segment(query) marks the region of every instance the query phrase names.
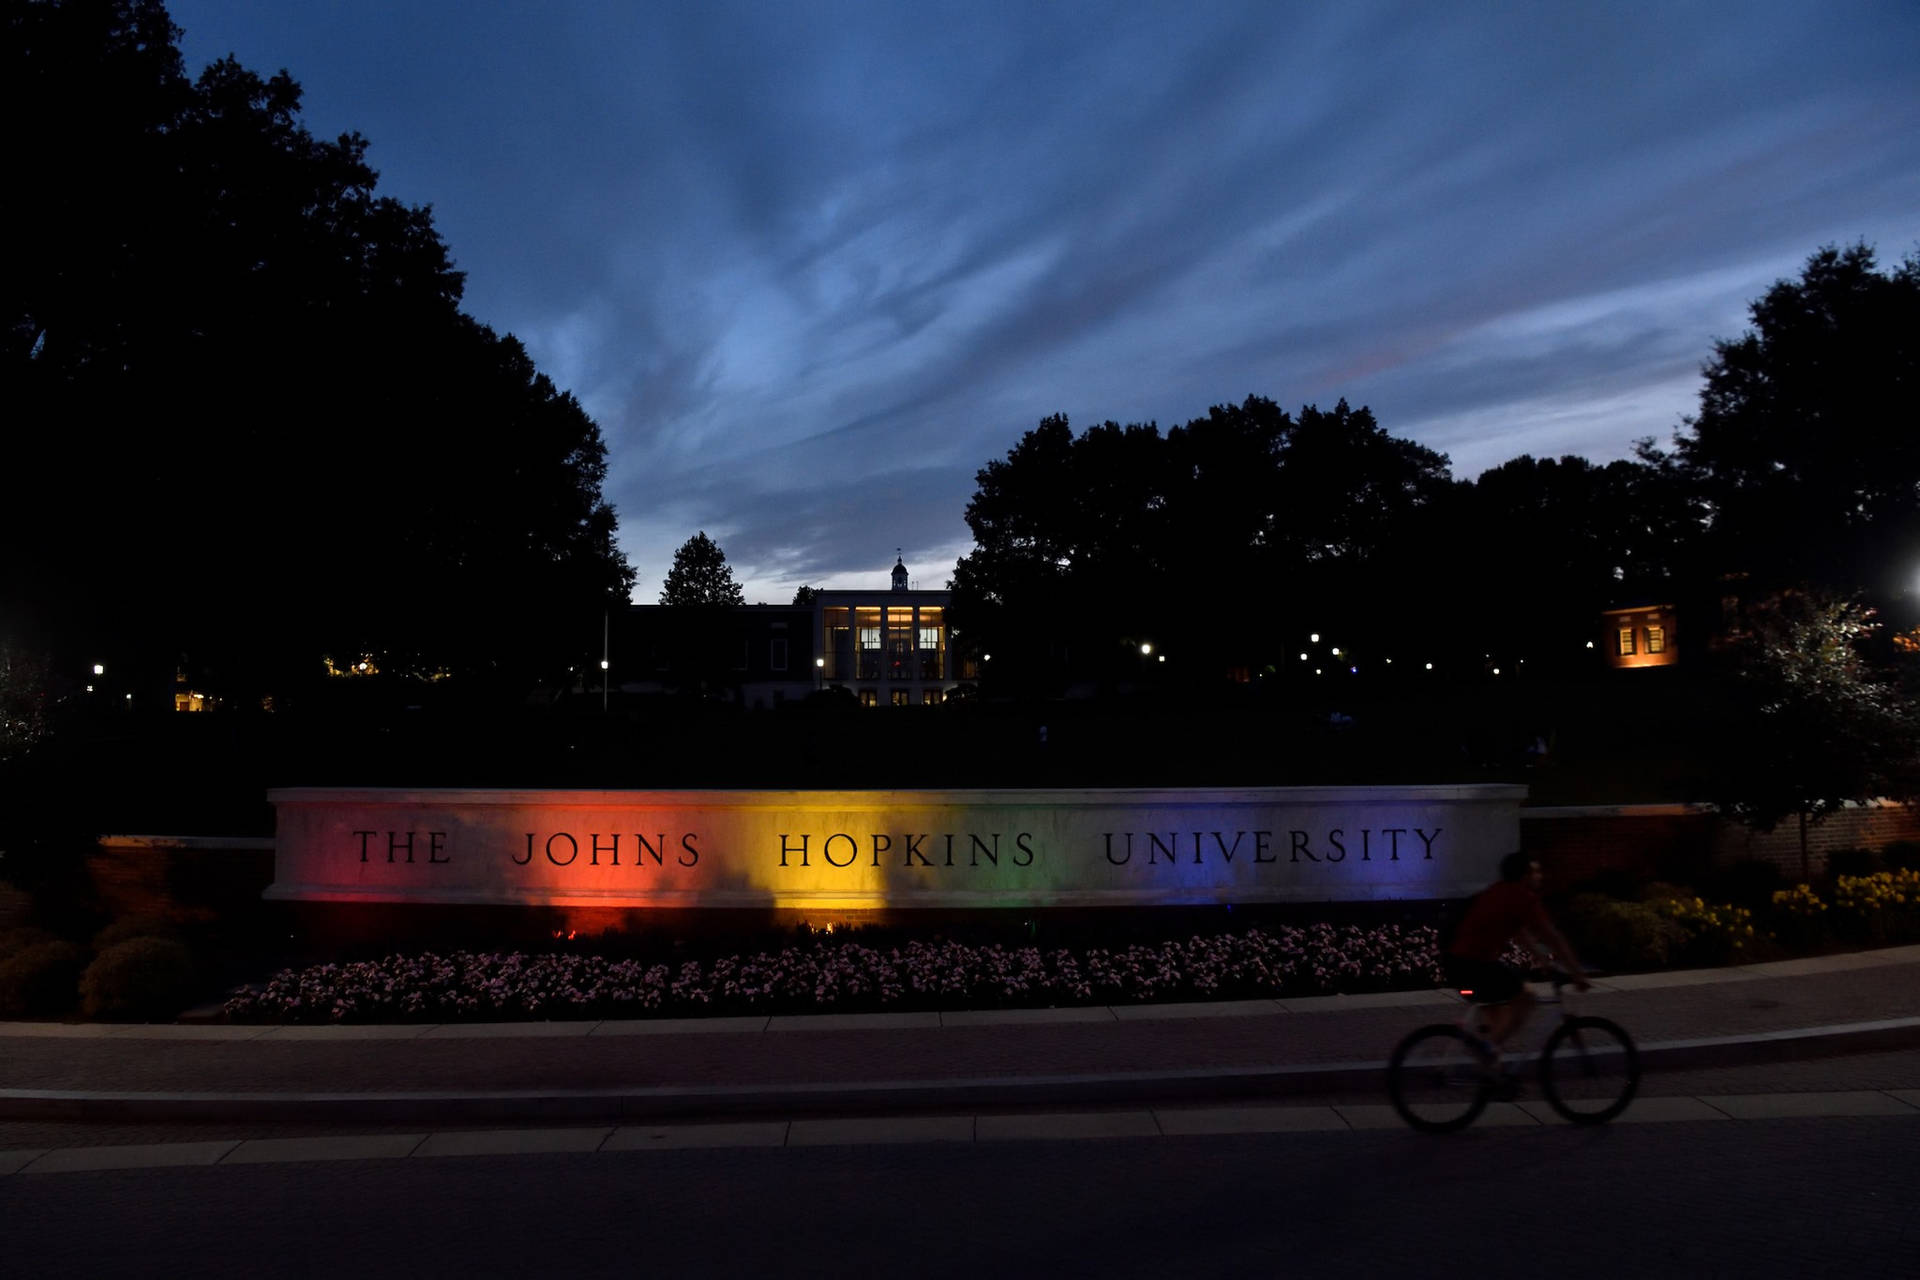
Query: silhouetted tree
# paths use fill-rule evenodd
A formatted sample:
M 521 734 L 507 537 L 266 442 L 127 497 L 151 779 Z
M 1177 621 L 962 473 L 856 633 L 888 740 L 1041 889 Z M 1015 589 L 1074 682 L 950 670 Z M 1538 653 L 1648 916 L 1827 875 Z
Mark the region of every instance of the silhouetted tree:
M 816 589 L 809 585 L 801 585 L 796 591 L 792 600 L 792 605 L 796 607 L 812 606 L 817 594 Z
M 1576 455 L 1544 460 L 1523 455 L 1482 473 L 1473 484 L 1461 486 L 1451 513 L 1457 560 L 1470 574 L 1471 588 L 1462 602 L 1480 619 L 1474 633 L 1493 638 L 1509 666 L 1519 657 L 1544 669 L 1584 663 L 1601 608 L 1672 594 L 1681 586 L 1691 522 L 1689 507 L 1673 470 L 1645 460 L 1618 460 L 1600 466 Z
M 1807 583 L 1839 591 L 1872 590 L 1882 599 L 1911 578 L 1920 559 L 1920 376 L 1920 255 L 1911 256 L 1893 273 L 1879 272 L 1872 249 L 1861 243 L 1845 249 L 1825 247 L 1810 257 L 1798 279 L 1779 281 L 1749 308 L 1753 328 L 1738 339 L 1719 341 L 1705 371 L 1699 411 L 1676 437 L 1677 461 L 1702 503 L 1718 571 L 1743 573 L 1761 590 Z
M 743 603 L 742 590 L 735 580 L 723 550 L 701 530 L 677 549 L 659 596 L 660 604 L 675 606 L 731 606 Z
M 321 656 L 375 655 L 382 671 L 455 674 L 463 686 L 515 690 L 558 677 L 594 652 L 602 609 L 625 602 L 633 574 L 614 544 L 614 513 L 601 497 L 606 448 L 592 419 L 534 369 L 522 348 L 459 312 L 462 281 L 426 210 L 380 196 L 359 135 L 319 142 L 299 122 L 300 88 L 283 72 L 265 80 L 228 58 L 187 80 L 164 7 L 153 0 L 6 0 L 0 100 L 18 128 L 0 233 L 16 250 L 0 288 L 0 391 L 9 407 L 12 472 L 28 479 L 35 502 L 6 504 L 0 522 L 0 610 L 31 645 L 62 656 L 111 657 L 120 669 L 169 686 L 180 655 L 236 701 L 295 691 L 321 671 Z
M 1076 678 L 1118 681 L 1172 673 L 1205 685 L 1277 665 L 1315 619 L 1342 619 L 1357 639 L 1384 609 L 1377 597 L 1392 565 L 1394 541 L 1449 487 L 1444 456 L 1386 434 L 1366 409 L 1305 407 L 1298 422 L 1267 399 L 1252 397 L 1162 434 L 1154 425 L 1101 424 L 1075 438 L 1065 416 L 1050 417 L 982 471 L 966 514 L 976 547 L 955 565 L 954 623 L 975 648 L 994 652 L 996 679 L 1017 671 L 1043 684 Z M 1171 669 L 1141 663 L 1143 642 L 1170 656 Z

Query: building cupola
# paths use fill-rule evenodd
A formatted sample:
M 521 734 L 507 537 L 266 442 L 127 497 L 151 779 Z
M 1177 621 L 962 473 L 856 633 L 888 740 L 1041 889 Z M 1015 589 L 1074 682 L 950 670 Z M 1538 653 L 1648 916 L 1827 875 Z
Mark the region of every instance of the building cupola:
M 904 592 L 909 590 L 909 573 L 897 549 L 897 556 L 896 563 L 892 570 L 891 589 L 896 592 Z

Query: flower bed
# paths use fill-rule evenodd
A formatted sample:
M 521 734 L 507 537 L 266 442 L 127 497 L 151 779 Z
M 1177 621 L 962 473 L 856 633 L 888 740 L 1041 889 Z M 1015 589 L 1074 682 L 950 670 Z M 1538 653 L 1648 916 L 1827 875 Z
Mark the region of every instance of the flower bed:
M 593 955 L 451 952 L 284 970 L 261 987 L 234 992 L 225 1007 L 232 1021 L 318 1023 L 592 1018 L 1075 1005 L 1198 999 L 1288 997 L 1419 987 L 1438 984 L 1438 933 L 1431 927 L 1315 925 L 1186 938 L 1153 945 L 1079 949 L 913 942 L 884 948 L 828 939 L 714 960 L 668 964 Z

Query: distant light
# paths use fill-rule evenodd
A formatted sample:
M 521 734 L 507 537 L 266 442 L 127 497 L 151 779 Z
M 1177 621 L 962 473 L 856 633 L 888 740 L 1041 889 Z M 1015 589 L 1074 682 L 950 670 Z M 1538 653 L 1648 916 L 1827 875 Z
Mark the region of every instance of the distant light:
M 1356 665 L 1350 667 L 1350 674 L 1357 674 L 1358 669 Z
M 1333 656 L 1341 656 L 1341 649 L 1338 647 L 1334 647 L 1330 650 Z
M 1588 640 L 1585 645 L 1585 648 L 1590 649 L 1594 648 L 1594 644 L 1592 640 Z
M 1167 660 L 1164 654 L 1158 656 L 1157 661 L 1163 663 Z
M 85 688 L 85 691 L 90 694 L 94 692 L 94 687 L 92 684 L 88 684 Z
M 818 668 L 824 668 L 824 657 L 816 657 L 813 664 Z
M 600 669 L 604 671 L 608 670 L 610 665 L 608 659 L 602 659 L 599 664 Z
M 1497 676 L 1501 674 L 1501 670 L 1498 666 L 1491 669 L 1493 675 Z
M 1300 660 L 1307 661 L 1309 657 L 1308 653 L 1302 652 L 1299 656 Z
M 991 653 L 982 653 L 983 661 L 991 661 L 992 656 Z
M 1315 675 L 1318 676 L 1322 674 L 1322 669 L 1316 668 L 1314 672 Z
M 1430 661 L 1425 664 L 1425 669 L 1429 671 L 1433 669 L 1433 665 Z
M 99 663 L 95 663 L 92 668 L 93 674 L 97 676 L 104 674 L 104 665 Z
M 124 695 L 126 700 L 131 701 L 133 696 L 130 692 Z
M 1143 655 L 1149 655 L 1152 651 L 1152 644 L 1143 642 L 1140 646 L 1140 653 Z
M 1310 643 L 1317 643 L 1320 641 L 1320 637 L 1319 633 L 1312 633 L 1310 636 Z
M 1393 660 L 1389 657 L 1384 659 L 1385 663 L 1390 665 Z

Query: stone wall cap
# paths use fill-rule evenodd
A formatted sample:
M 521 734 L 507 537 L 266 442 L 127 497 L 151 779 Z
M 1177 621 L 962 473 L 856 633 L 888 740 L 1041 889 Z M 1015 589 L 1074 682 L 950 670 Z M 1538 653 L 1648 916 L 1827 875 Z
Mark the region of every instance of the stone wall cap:
M 285 787 L 269 789 L 267 800 L 281 806 L 350 803 L 364 804 L 563 805 L 578 807 L 693 806 L 728 808 L 762 807 L 840 809 L 869 806 L 966 804 L 1085 805 L 1238 804 L 1330 804 L 1366 801 L 1451 802 L 1524 802 L 1529 789 L 1521 783 L 1409 786 L 1324 786 L 1248 788 L 1166 787 L 1118 788 L 812 789 L 693 789 L 653 790 L 500 788 L 383 788 Z

